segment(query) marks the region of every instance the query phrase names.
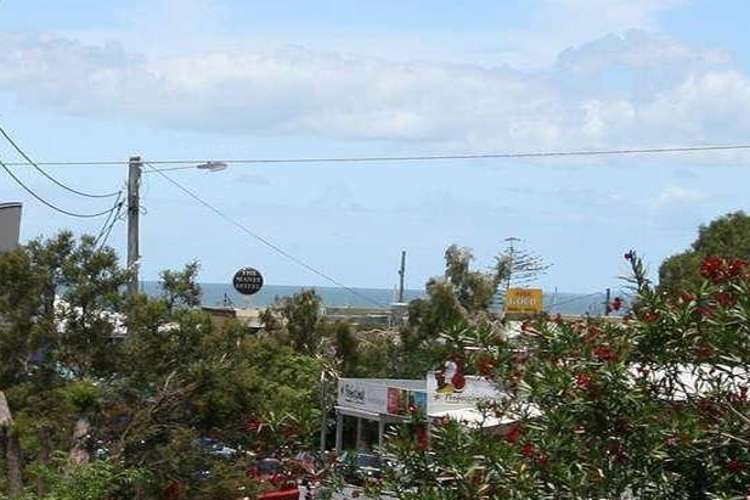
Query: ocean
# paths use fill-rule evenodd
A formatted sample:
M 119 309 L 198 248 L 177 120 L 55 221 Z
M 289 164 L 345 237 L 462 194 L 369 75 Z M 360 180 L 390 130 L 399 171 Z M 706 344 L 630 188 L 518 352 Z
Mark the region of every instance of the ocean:
M 263 307 L 274 304 L 278 299 L 289 296 L 306 289 L 314 289 L 321 297 L 324 304 L 330 307 L 387 307 L 395 301 L 395 291 L 390 289 L 368 288 L 354 288 L 350 290 L 332 287 L 318 287 L 265 285 L 256 295 L 244 296 L 235 291 L 231 284 L 215 283 L 201 283 L 202 294 L 201 303 L 206 306 L 219 306 L 225 304 L 225 297 L 229 300 L 231 305 L 238 308 Z M 545 293 L 544 297 L 545 309 L 551 313 L 572 314 L 601 314 L 603 308 L 604 294 Z M 160 283 L 146 280 L 142 285 L 144 292 L 151 296 L 161 295 Z M 425 296 L 424 290 L 409 289 L 405 291 L 406 302 Z

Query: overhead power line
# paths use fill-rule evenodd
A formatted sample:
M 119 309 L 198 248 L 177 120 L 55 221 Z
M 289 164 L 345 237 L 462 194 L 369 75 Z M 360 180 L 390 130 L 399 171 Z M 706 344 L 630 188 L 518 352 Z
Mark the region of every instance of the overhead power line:
M 98 213 L 80 213 L 74 212 L 61 208 L 46 200 L 35 192 L 19 179 L 7 165 L 0 160 L 0 165 L 16 183 L 17 183 L 28 193 L 37 200 L 48 207 L 56 211 L 69 216 L 77 218 L 95 218 L 111 214 L 117 207 L 116 205 L 109 209 Z
M 0 133 L 15 150 L 22 157 L 33 167 L 46 178 L 58 186 L 77 195 L 90 198 L 108 198 L 118 196 L 120 196 L 121 192 L 115 192 L 103 194 L 94 194 L 81 191 L 66 185 L 49 174 L 40 167 L 38 163 L 34 162 L 6 131 L 0 124 Z
M 728 145 L 706 145 L 663 147 L 649 147 L 626 149 L 554 151 L 540 152 L 477 153 L 434 155 L 370 156 L 334 157 L 263 158 L 209 159 L 204 158 L 194 159 L 162 160 L 149 161 L 150 165 L 174 165 L 174 166 L 151 170 L 151 172 L 193 169 L 195 165 L 210 162 L 218 162 L 237 165 L 248 164 L 356 163 L 399 162 L 424 162 L 454 160 L 510 159 L 602 156 L 710 152 L 716 152 L 740 150 L 750 150 L 750 144 L 730 144 Z M 60 161 L 36 162 L 36 166 L 120 166 L 128 163 L 124 161 Z M 26 163 L 9 163 L 8 166 L 26 166 Z
M 166 174 L 161 170 L 153 167 L 150 162 L 143 162 L 152 172 L 157 173 L 184 193 L 194 200 L 220 217 L 246 234 L 250 236 L 277 253 L 307 270 L 331 283 L 337 287 L 345 290 L 369 303 L 383 308 L 385 305 L 378 302 L 350 287 L 342 283 L 329 275 L 317 269 L 286 251 L 266 238 L 256 233 L 240 222 L 233 218 L 202 198 L 197 194 Z

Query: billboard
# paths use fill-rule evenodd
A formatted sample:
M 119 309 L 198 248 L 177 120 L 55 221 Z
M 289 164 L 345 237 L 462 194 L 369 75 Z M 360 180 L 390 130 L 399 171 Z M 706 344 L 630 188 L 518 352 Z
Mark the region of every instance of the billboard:
M 3 252 L 15 249 L 18 245 L 22 204 L 13 202 L 15 203 L 0 203 L 0 252 Z
M 498 387 L 484 377 L 476 376 L 464 376 L 460 389 L 455 384 L 445 383 L 446 373 L 454 368 L 450 367 L 448 369 L 434 372 L 427 375 L 427 391 L 429 414 L 440 412 L 461 409 L 474 409 L 478 403 L 485 401 L 493 401 L 503 398 L 504 394 L 500 391 Z
M 387 387 L 380 383 L 367 381 L 366 379 L 350 379 L 340 378 L 338 385 L 338 396 L 337 401 L 339 405 L 374 413 L 386 413 L 387 405 Z
M 425 392 L 392 387 L 388 387 L 387 392 L 387 413 L 394 415 L 403 416 L 410 415 L 414 409 L 422 413 L 427 413 L 427 396 Z
M 511 314 L 537 314 L 543 312 L 543 291 L 540 289 L 509 288 L 507 291 L 505 299 L 505 312 Z

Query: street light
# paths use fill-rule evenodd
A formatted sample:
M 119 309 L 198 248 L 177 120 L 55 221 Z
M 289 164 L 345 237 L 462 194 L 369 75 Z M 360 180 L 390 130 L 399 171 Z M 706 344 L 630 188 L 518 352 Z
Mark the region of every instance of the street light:
M 224 170 L 227 168 L 227 164 L 225 162 L 217 161 L 208 161 L 208 162 L 197 165 L 196 168 L 204 170 L 207 170 L 211 172 L 216 172 Z

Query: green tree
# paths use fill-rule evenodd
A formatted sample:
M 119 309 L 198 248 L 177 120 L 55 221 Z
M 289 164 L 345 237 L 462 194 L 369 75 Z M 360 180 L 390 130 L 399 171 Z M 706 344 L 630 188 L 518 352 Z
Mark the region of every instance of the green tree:
M 700 265 L 705 257 L 712 256 L 750 260 L 750 216 L 740 211 L 721 216 L 707 225 L 702 225 L 699 229 L 697 238 L 692 244 L 690 249 L 686 251 L 667 258 L 661 265 L 659 269 L 659 288 L 672 293 L 696 288 L 702 282 L 699 273 Z
M 503 423 L 493 431 L 445 419 L 433 420 L 430 449 L 426 450 L 408 429 L 387 441 L 387 452 L 397 465 L 388 471 L 381 488 L 405 499 L 558 498 L 674 498 L 697 499 L 746 497 L 750 483 L 750 372 L 750 264 L 738 259 L 707 258 L 702 264 L 702 280 L 697 290 L 671 297 L 656 290 L 645 279 L 643 263 L 629 252 L 638 299 L 621 323 L 591 317 L 572 320 L 542 316 L 524 323 L 520 337 L 489 337 L 480 329 L 466 328 L 460 336 L 444 337 L 452 359 L 459 356 L 503 391 L 505 397 L 477 405 L 478 412 Z M 420 423 L 424 417 L 415 413 L 413 423 Z
M 161 276 L 163 293 L 163 297 L 170 312 L 175 306 L 192 307 L 200 305 L 201 289 L 197 282 L 197 278 L 200 267 L 199 263 L 194 261 L 186 265 L 182 271 L 177 271 L 165 270 L 161 272 Z
M 75 239 L 67 232 L 45 241 L 39 240 L 0 257 L 0 394 L 4 395 L 0 431 L 1 466 L 0 487 L 14 498 L 156 498 L 166 494 L 184 498 L 237 498 L 241 491 L 251 495 L 258 487 L 244 474 L 250 465 L 247 451 L 256 448 L 272 453 L 291 453 L 311 447 L 318 434 L 321 361 L 307 354 L 317 352 L 318 336 L 330 334 L 318 315 L 309 323 L 303 314 L 289 314 L 296 350 L 273 336 L 256 338 L 234 321 L 217 328 L 206 313 L 194 307 L 199 295 L 196 264 L 190 264 L 181 272 L 163 272 L 164 296 L 152 299 L 142 294 L 132 298 L 124 295 L 129 276 L 120 266 L 113 250 L 97 248 L 92 238 Z M 237 451 L 231 456 L 219 456 L 201 443 L 210 436 Z M 257 417 L 279 432 L 253 433 L 247 423 Z M 315 314 L 309 300 L 300 300 L 300 309 Z M 302 325 L 316 327 L 311 337 Z

